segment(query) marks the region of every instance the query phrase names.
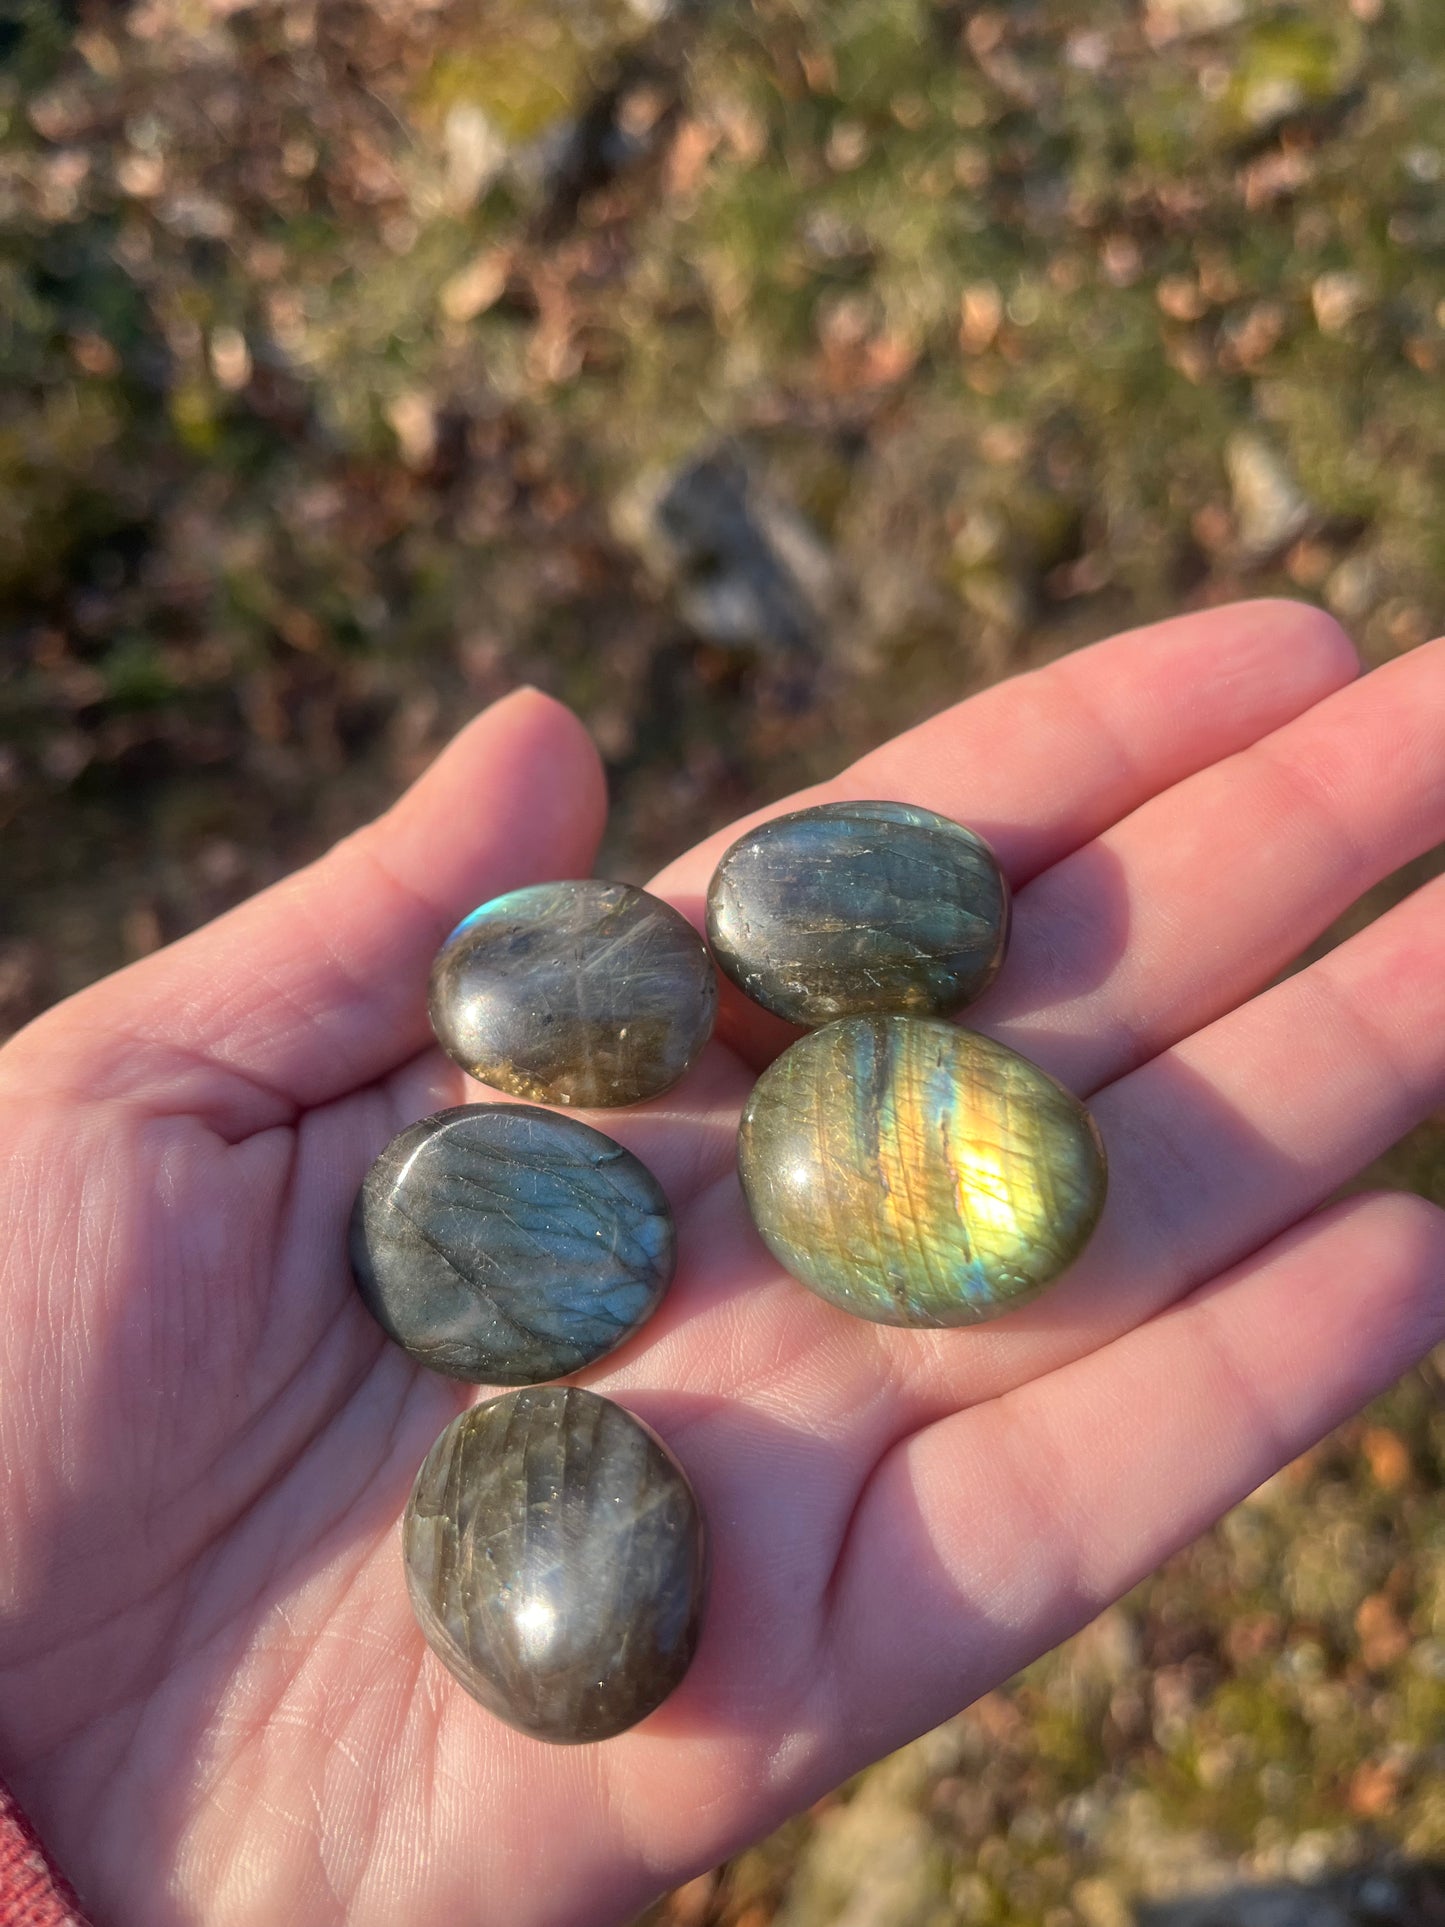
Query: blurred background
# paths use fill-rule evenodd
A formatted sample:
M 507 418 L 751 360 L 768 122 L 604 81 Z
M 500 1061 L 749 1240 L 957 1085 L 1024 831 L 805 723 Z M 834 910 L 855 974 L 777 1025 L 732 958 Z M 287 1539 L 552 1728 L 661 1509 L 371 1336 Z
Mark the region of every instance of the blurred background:
M 577 706 L 608 758 L 615 804 L 604 869 L 640 879 L 681 844 L 986 682 L 1137 621 L 1250 593 L 1288 592 L 1331 608 L 1376 662 L 1445 629 L 1445 15 L 1439 0 L 692 0 L 0 0 L 0 1034 L 98 974 L 158 946 L 296 864 L 386 802 L 472 711 L 523 677 Z M 1276 1480 L 1068 1647 L 647 1917 L 657 1927 L 1316 1927 L 1445 1921 L 1445 1433 L 1438 1368 L 1429 1366 Z M 1445 1198 L 1445 1128 L 1420 1130 L 1373 1174 Z M 1355 924 L 1441 865 L 1437 857 L 1374 894 Z

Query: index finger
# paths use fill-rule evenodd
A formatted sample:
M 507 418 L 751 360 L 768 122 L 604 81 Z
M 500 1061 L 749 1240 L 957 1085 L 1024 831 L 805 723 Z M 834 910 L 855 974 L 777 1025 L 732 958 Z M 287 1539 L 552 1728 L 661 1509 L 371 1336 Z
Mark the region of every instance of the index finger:
M 702 926 L 706 887 L 721 855 L 742 830 L 787 810 L 851 798 L 890 799 L 922 806 L 966 823 L 990 841 L 1015 889 L 1095 837 L 1155 794 L 1270 733 L 1352 679 L 1360 667 L 1353 646 L 1336 621 L 1319 609 L 1282 600 L 1258 600 L 1193 614 L 1119 635 L 978 693 L 869 753 L 831 780 L 769 806 L 707 839 L 663 870 L 650 886 Z M 719 1034 L 756 1063 L 766 1062 L 795 1032 L 733 993 L 720 1007 Z

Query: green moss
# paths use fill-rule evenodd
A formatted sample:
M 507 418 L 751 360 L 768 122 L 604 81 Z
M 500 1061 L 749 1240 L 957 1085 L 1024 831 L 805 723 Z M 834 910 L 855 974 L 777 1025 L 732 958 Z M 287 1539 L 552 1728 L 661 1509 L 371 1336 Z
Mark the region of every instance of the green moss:
M 109 700 L 120 710 L 152 709 L 163 706 L 177 695 L 177 683 L 159 647 L 152 639 L 134 636 L 119 638 L 107 651 L 102 665 Z
M 1288 115 L 1315 108 L 1336 99 L 1358 74 L 1361 54 L 1360 37 L 1346 17 L 1328 20 L 1287 13 L 1255 23 L 1243 36 L 1224 104 L 1229 121 L 1237 128 L 1251 131 L 1270 127 Z
M 542 133 L 575 110 L 586 75 L 585 54 L 562 20 L 544 15 L 530 20 L 521 16 L 492 31 L 482 46 L 449 52 L 434 64 L 416 98 L 417 113 L 424 119 L 443 119 L 450 109 L 463 104 L 480 108 L 502 136 L 509 141 L 526 141 Z

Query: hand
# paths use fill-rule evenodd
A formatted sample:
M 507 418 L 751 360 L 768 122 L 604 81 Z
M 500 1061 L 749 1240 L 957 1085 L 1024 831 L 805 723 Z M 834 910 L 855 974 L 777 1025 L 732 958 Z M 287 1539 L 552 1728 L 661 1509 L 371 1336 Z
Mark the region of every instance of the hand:
M 1022 1049 L 1091 1102 L 1111 1156 L 1109 1208 L 1084 1261 L 1038 1303 L 980 1330 L 916 1334 L 850 1321 L 777 1271 L 746 1220 L 733 1169 L 736 1112 L 781 1028 L 728 1001 L 721 1038 L 674 1094 L 597 1121 L 655 1167 L 676 1207 L 683 1267 L 658 1318 L 586 1379 L 655 1424 L 693 1476 L 711 1523 L 715 1581 L 701 1651 L 684 1686 L 645 1727 L 597 1748 L 548 1749 L 485 1716 L 426 1652 L 404 1596 L 397 1523 L 417 1464 L 467 1391 L 416 1370 L 364 1313 L 346 1274 L 345 1220 L 368 1161 L 400 1126 L 469 1092 L 426 1041 L 423 982 L 437 941 L 474 903 L 530 880 L 587 874 L 605 811 L 596 755 L 567 711 L 522 692 L 474 722 L 392 811 L 316 864 L 195 935 L 54 1009 L 0 1052 L 0 1602 L 0 1766 L 105 1927 L 600 1925 L 699 1870 L 1054 1645 L 1420 1356 L 1445 1330 L 1445 1223 L 1416 1196 L 1328 1197 L 1445 1096 L 1445 878 L 1294 976 L 1269 981 L 1368 886 L 1445 835 L 1445 643 L 1357 680 L 1349 644 L 1317 611 L 1264 602 L 1129 634 L 981 694 L 867 757 L 812 796 L 900 797 L 960 817 L 992 840 L 1018 891 L 1011 958 L 970 1021 Z M 671 866 L 656 886 L 692 914 L 734 826 Z

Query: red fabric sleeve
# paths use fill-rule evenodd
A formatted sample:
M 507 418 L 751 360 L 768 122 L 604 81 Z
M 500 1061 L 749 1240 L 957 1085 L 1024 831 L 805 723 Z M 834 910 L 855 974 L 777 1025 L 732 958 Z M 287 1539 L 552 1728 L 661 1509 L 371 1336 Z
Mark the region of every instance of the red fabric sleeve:
M 7 1789 L 0 1782 L 0 1927 L 91 1927 L 72 1888 L 51 1861 L 24 1812 Z

